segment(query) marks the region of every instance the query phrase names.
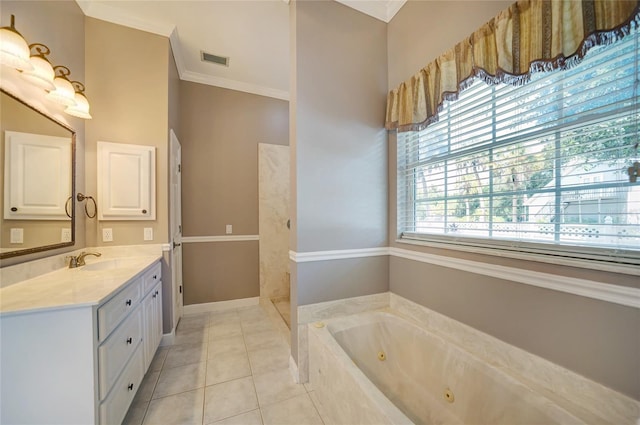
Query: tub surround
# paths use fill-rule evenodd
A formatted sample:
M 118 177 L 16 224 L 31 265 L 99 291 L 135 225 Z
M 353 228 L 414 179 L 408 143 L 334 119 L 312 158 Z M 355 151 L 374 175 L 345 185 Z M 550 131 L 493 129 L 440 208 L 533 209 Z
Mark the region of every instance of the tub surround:
M 309 375 L 308 358 L 309 360 L 308 335 L 308 325 L 314 322 L 363 312 L 383 309 L 388 308 L 390 303 L 389 292 L 381 293 L 306 305 L 297 307 L 297 330 L 293 328 L 292 332 L 297 332 L 297 346 L 298 358 L 297 365 L 293 357 L 290 362 L 290 368 L 293 375 L 297 382 L 307 382 Z
M 553 409 L 567 411 L 586 423 L 600 423 L 635 424 L 640 414 L 640 403 L 622 394 L 550 362 L 417 304 L 393 293 L 369 296 L 299 307 L 299 341 L 305 341 L 305 346 L 299 348 L 299 364 L 306 365 L 311 375 L 317 373 L 317 365 L 313 362 L 322 362 L 334 354 L 320 339 L 329 337 L 326 326 L 336 329 L 335 318 L 342 317 L 346 327 L 375 310 L 388 312 L 409 322 L 468 353 L 489 369 L 489 374 L 517 376 L 517 385 L 526 387 L 528 391 L 537 394 L 534 398 L 544 404 L 548 400 L 554 405 Z M 339 378 L 343 372 L 337 371 L 331 388 L 348 388 L 361 386 L 360 378 Z M 359 417 L 352 411 L 343 411 L 340 415 L 348 421 L 368 422 L 372 417 Z M 396 419 L 386 419 L 387 423 L 405 423 L 402 415 L 394 414 Z M 378 406 L 386 403 L 375 398 L 367 400 Z M 314 379 L 329 380 L 328 376 L 320 377 Z M 322 370 L 325 375 L 334 372 Z M 315 386 L 312 375 L 310 385 Z M 348 316 L 354 313 L 366 313 Z M 299 378 L 303 378 L 301 369 Z M 376 415 L 370 412 L 365 415 Z M 321 336 L 323 332 L 328 336 Z M 385 297 L 388 302 L 385 306 Z

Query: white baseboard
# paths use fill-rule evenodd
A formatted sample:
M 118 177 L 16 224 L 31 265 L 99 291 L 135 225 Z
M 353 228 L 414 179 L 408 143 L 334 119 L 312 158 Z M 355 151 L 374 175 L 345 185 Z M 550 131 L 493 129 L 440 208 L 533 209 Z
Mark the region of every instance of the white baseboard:
M 259 303 L 259 297 L 251 297 L 253 298 L 248 298 L 224 301 L 189 305 L 183 307 L 183 315 L 220 311 L 237 308 L 258 305 Z
M 299 372 L 297 365 L 293 357 L 291 356 L 290 355 L 289 362 L 289 370 L 295 382 L 299 384 L 300 383 L 300 379 Z
M 175 340 L 175 327 L 171 332 L 167 334 L 163 334 L 163 335 L 160 342 L 160 346 L 164 347 L 165 346 L 171 346 L 174 344 Z

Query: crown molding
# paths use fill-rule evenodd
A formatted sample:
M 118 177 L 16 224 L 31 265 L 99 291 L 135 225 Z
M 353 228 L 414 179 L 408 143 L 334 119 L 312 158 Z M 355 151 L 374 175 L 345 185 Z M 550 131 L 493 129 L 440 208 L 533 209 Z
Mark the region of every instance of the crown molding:
M 210 75 L 187 70 L 186 66 L 177 27 L 172 24 L 163 25 L 154 23 L 125 14 L 119 10 L 103 3 L 96 3 L 90 0 L 75 0 L 86 16 L 162 36 L 168 37 L 180 79 L 182 80 L 249 93 L 289 101 L 289 95 L 288 91 Z
M 228 79 L 190 71 L 185 71 L 181 76 L 182 80 L 214 86 L 238 91 L 289 101 L 289 92 L 287 91 L 276 89 L 235 80 Z
M 85 15 L 97 19 L 102 20 L 135 29 L 167 37 L 169 37 L 176 27 L 172 24 L 161 24 L 155 23 L 129 15 L 115 8 L 103 3 L 98 3 L 88 0 L 75 0 Z

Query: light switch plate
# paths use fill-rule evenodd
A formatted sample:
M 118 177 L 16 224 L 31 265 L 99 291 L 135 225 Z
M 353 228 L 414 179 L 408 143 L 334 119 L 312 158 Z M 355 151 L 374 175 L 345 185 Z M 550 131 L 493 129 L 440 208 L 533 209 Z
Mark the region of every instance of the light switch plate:
M 227 224 L 226 227 L 226 234 L 231 234 L 233 233 L 232 226 L 231 224 Z
M 11 228 L 10 231 L 10 243 L 15 244 L 19 244 L 23 243 L 23 229 L 21 228 Z
M 103 228 L 103 239 L 102 237 L 103 242 L 112 242 L 113 240 L 113 232 L 111 228 Z
M 61 231 L 61 242 L 71 242 L 71 229 L 69 228 L 62 228 Z
M 144 228 L 144 240 L 147 241 L 152 241 L 153 239 L 153 228 Z

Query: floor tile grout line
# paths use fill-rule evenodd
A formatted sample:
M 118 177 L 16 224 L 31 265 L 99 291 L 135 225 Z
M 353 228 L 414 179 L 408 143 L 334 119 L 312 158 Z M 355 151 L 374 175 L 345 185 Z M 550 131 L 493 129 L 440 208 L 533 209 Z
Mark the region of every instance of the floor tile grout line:
M 209 313 L 207 322 L 200 327 L 188 328 L 186 332 L 193 332 L 206 329 L 206 341 L 201 342 L 207 344 L 206 351 L 206 357 L 203 362 L 196 363 L 205 363 L 205 375 L 204 386 L 168 395 L 154 399 L 153 395 L 157 390 L 160 379 L 160 375 L 163 371 L 186 365 L 167 367 L 167 361 L 171 348 L 167 349 L 159 369 L 158 378 L 155 383 L 152 393 L 152 399 L 146 402 L 145 410 L 142 416 L 142 424 L 150 411 L 150 405 L 152 401 L 185 393 L 199 390 L 201 387 L 203 392 L 202 411 L 202 425 L 206 424 L 205 420 L 206 404 L 206 391 L 208 387 L 250 377 L 253 385 L 254 395 L 257 402 L 257 407 L 258 413 L 263 424 L 265 424 L 264 409 L 279 403 L 285 402 L 299 396 L 306 394 L 322 424 L 324 424 L 324 420 L 310 394 L 314 390 L 310 390 L 303 384 L 295 384 L 298 385 L 303 385 L 304 391 L 302 394 L 293 395 L 274 402 L 267 403 L 263 405 L 260 401 L 254 377 L 269 373 L 276 371 L 274 370 L 263 371 L 260 373 L 255 373 L 257 372 L 251 362 L 247 342 L 247 332 L 251 329 L 253 325 L 261 322 L 259 317 L 255 317 L 250 310 L 247 315 L 241 316 L 239 309 L 232 309 L 236 313 L 232 314 L 238 319 L 244 347 L 244 354 L 248 362 L 250 374 L 243 377 L 237 377 L 214 383 L 208 383 L 206 377 L 209 364 L 209 354 L 211 347 L 216 346 L 215 341 L 225 337 L 221 336 L 211 337 L 211 330 L 213 326 L 213 320 L 214 316 L 213 312 Z M 269 315 L 270 328 L 277 331 Z M 245 414 L 257 409 L 252 409 L 233 416 Z M 213 363 L 217 359 L 211 359 Z M 258 309 L 263 311 L 263 307 Z M 184 332 L 186 329 L 180 329 Z
M 279 403 L 281 403 L 292 399 L 298 397 L 305 395 L 308 395 L 308 393 L 304 393 L 302 394 L 298 394 L 291 396 L 272 402 L 261 405 L 259 399 L 258 400 L 259 406 L 262 410 L 263 407 L 269 407 Z M 311 399 L 311 401 L 313 405 L 313 401 Z
M 325 424 L 325 422 L 322 415 L 320 414 L 320 410 L 316 404 L 314 400 L 309 393 L 308 391 L 307 394 L 309 397 L 314 408 L 323 425 Z

